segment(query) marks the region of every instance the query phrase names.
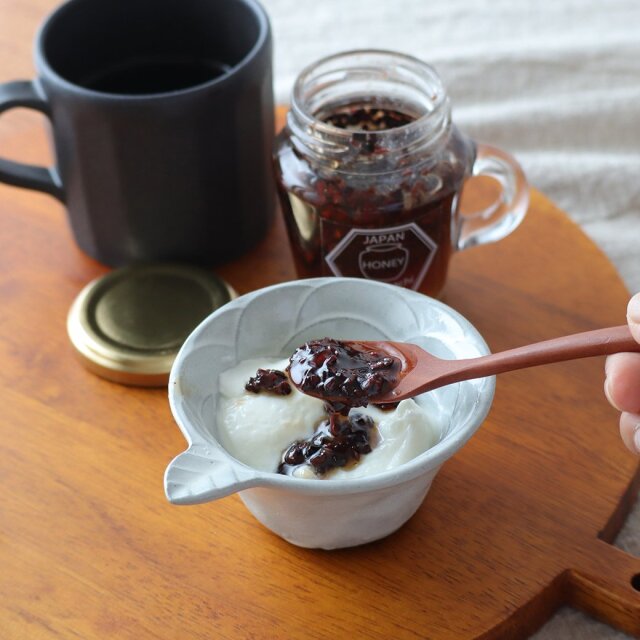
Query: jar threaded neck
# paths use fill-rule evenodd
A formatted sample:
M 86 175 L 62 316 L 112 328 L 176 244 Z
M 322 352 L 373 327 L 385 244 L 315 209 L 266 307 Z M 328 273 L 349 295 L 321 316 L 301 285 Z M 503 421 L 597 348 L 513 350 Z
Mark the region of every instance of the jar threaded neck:
M 445 90 L 435 70 L 419 60 L 405 55 L 386 51 L 362 50 L 330 56 L 306 68 L 300 75 L 294 87 L 287 124 L 300 151 L 318 163 L 341 171 L 372 174 L 399 170 L 407 162 L 414 162 L 423 155 L 425 159 L 438 151 L 446 144 L 451 127 L 450 104 Z M 373 131 L 338 127 L 326 121 L 326 115 L 350 105 L 362 105 L 395 111 L 410 117 L 410 122 L 397 127 Z

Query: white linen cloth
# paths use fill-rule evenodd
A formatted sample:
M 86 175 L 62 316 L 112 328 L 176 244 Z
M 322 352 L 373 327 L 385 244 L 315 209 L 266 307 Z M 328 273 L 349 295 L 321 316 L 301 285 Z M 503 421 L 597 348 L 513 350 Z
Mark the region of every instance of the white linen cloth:
M 295 77 L 303 67 L 327 55 L 356 48 L 388 49 L 411 54 L 435 66 L 451 95 L 455 123 L 474 139 L 498 145 L 514 154 L 523 166 L 530 182 L 565 210 L 608 255 L 632 292 L 640 291 L 640 0 L 447 0 L 436 2 L 409 0 L 262 0 L 273 25 L 275 46 L 275 89 L 277 102 L 288 102 Z M 534 636 L 536 640 L 579 639 L 621 640 L 628 637 L 578 612 L 563 608 Z M 616 543 L 626 550 L 640 556 L 640 505 L 636 507 Z

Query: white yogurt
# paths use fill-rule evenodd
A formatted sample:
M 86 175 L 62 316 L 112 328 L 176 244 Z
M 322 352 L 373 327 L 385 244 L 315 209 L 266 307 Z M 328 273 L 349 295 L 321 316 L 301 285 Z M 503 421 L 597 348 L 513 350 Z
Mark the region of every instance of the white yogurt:
M 260 470 L 276 472 L 283 453 L 293 442 L 310 437 L 322 421 L 327 419 L 323 401 L 301 393 L 293 385 L 291 394 L 283 396 L 263 392 L 256 394 L 245 390 L 245 384 L 259 368 L 285 370 L 289 360 L 273 360 L 255 359 L 244 361 L 219 376 L 220 399 L 217 418 L 219 440 L 233 456 L 247 465 Z M 295 470 L 295 476 L 313 479 L 347 479 L 373 475 L 396 467 L 412 459 L 435 444 L 437 440 L 435 431 L 425 411 L 412 400 L 404 400 L 393 411 L 382 411 L 374 407 L 351 409 L 370 416 L 376 424 L 370 438 L 373 449 L 370 453 L 362 455 L 357 464 L 331 470 L 322 476 L 317 476 L 308 464 Z

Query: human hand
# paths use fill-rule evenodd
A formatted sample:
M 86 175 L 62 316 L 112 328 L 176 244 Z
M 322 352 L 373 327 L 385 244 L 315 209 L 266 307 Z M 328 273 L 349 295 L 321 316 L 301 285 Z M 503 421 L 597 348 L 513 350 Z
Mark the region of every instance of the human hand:
M 620 434 L 625 445 L 634 453 L 640 454 L 640 353 L 618 353 L 607 357 L 605 365 L 605 394 L 610 403 L 621 412 L 620 423 Z M 631 298 L 627 310 L 627 319 L 633 337 L 640 343 L 640 292 Z

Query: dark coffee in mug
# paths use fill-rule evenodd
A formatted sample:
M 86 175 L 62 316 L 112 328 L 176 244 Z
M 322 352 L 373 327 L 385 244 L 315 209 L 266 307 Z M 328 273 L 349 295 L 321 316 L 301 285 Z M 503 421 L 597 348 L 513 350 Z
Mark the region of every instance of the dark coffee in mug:
M 178 260 L 214 265 L 239 256 L 263 237 L 273 216 L 275 197 L 270 165 L 274 120 L 271 61 L 272 57 L 271 33 L 267 16 L 256 0 L 143 0 L 116 2 L 100 0 L 71 0 L 50 14 L 37 36 L 35 54 L 38 79 L 0 84 L 0 112 L 18 106 L 43 111 L 51 120 L 57 166 L 51 168 L 35 167 L 0 159 L 0 181 L 46 192 L 64 202 L 76 241 L 86 253 L 111 266 L 158 260 Z
M 198 86 L 220 77 L 230 70 L 230 65 L 211 59 L 161 55 L 137 58 L 96 70 L 78 84 L 84 87 L 101 92 L 128 95 L 139 95 L 170 92 Z

